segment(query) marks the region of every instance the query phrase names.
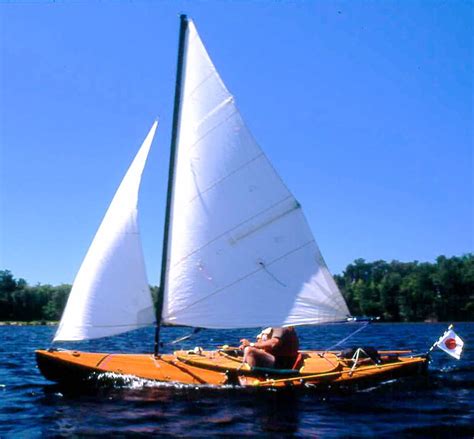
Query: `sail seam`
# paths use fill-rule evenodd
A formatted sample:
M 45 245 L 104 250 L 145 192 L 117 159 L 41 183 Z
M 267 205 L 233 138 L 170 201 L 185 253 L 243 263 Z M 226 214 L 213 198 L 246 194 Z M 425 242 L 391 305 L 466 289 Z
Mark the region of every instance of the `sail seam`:
M 192 43 L 196 40 L 198 41 L 198 46 L 202 50 L 207 61 L 210 67 L 215 75 L 221 86 L 226 92 L 226 93 L 230 94 L 228 90 L 218 72 L 213 62 L 212 61 L 206 48 L 199 36 L 195 27 L 192 21 L 189 22 L 193 25 L 190 26 L 191 34 L 191 40 L 188 36 L 188 47 L 190 47 Z
M 269 225 L 277 221 L 296 210 L 300 209 L 300 205 L 296 202 L 292 207 L 278 214 L 264 222 L 256 226 L 252 229 L 245 232 L 235 237 L 235 241 L 238 241 L 244 239 L 258 231 L 265 228 Z
M 238 110 L 234 107 L 234 111 L 226 118 L 219 123 L 212 127 L 200 137 L 192 144 L 188 147 L 188 151 L 190 151 L 199 143 L 203 140 L 213 131 L 225 123 L 232 117 L 236 114 L 238 114 Z
M 259 264 L 259 268 L 245 275 L 233 282 L 227 285 L 220 288 L 204 297 L 201 298 L 179 310 L 173 313 L 175 316 L 180 313 L 187 310 L 192 307 L 199 303 L 208 299 L 213 296 L 222 292 L 244 280 L 248 278 L 261 271 L 265 271 L 265 267 L 268 267 L 292 254 L 297 252 L 314 242 L 314 238 L 298 247 L 276 258 L 264 266 Z M 165 318 L 169 318 L 169 315 L 163 317 Z
M 226 175 L 222 177 L 203 190 L 198 192 L 199 193 L 189 200 L 189 203 L 191 203 L 198 198 L 199 198 L 204 194 L 218 185 L 223 181 L 239 172 L 247 167 L 247 166 L 256 161 L 261 157 L 265 155 L 261 153 L 246 162 Z
M 246 223 L 254 219 L 277 206 L 282 203 L 293 197 L 291 194 L 283 199 L 272 205 L 262 210 L 256 214 L 233 227 L 227 230 L 212 240 L 206 243 L 200 247 L 180 259 L 180 260 L 173 264 L 173 269 L 194 254 L 200 251 L 219 239 L 237 229 Z
M 215 70 L 211 72 L 203 79 L 188 93 L 186 93 L 185 98 L 191 98 L 196 91 L 204 84 L 213 76 L 214 76 L 216 72 Z
M 200 121 L 196 123 L 196 129 L 200 129 L 198 128 L 207 120 L 212 116 L 230 103 L 232 103 L 234 99 L 232 95 L 227 98 L 221 102 L 209 111 L 202 117 Z

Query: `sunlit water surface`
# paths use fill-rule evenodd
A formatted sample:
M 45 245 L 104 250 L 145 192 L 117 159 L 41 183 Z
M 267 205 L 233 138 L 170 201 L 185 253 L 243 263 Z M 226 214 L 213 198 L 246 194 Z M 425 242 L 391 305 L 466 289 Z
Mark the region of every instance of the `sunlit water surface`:
M 34 349 L 49 347 L 55 327 L 0 327 L 0 351 L 2 360 L 0 368 L 0 437 L 55 437 L 112 435 L 116 436 L 141 435 L 192 437 L 237 436 L 279 437 L 284 436 L 315 437 L 363 437 L 377 435 L 384 437 L 474 437 L 474 351 L 468 347 L 474 336 L 474 323 L 458 323 L 456 329 L 466 342 L 464 357 L 458 362 L 440 351 L 433 353 L 429 376 L 381 383 L 373 387 L 332 390 L 309 389 L 304 391 L 224 388 L 226 389 L 164 386 L 142 380 L 128 379 L 100 385 L 94 389 L 72 391 L 61 388 L 43 378 L 36 367 Z M 376 324 L 370 326 L 348 341 L 346 346 L 369 345 L 382 349 L 412 349 L 418 352 L 425 352 L 444 330 L 447 324 Z M 153 340 L 153 328 L 111 338 L 61 346 L 91 351 L 139 353 L 151 351 Z M 298 329 L 302 348 L 310 349 L 328 348 L 354 330 L 354 325 L 329 325 L 322 327 L 302 328 Z M 211 348 L 227 343 L 236 344 L 241 337 L 253 338 L 256 330 L 217 331 L 205 330 L 175 348 L 191 349 L 196 346 Z M 165 342 L 187 333 L 186 328 L 163 328 L 162 336 Z

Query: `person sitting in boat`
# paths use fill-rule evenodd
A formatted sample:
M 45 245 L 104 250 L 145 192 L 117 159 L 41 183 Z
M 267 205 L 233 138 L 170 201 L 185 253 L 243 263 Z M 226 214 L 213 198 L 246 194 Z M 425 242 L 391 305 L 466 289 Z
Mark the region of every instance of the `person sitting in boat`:
M 263 331 L 257 337 L 257 341 L 253 343 L 246 339 L 241 340 L 240 349 L 244 350 L 244 357 L 243 361 L 252 367 L 265 367 L 283 369 L 292 369 L 298 355 L 299 344 L 299 340 L 294 327 L 284 327 L 282 328 L 268 328 Z

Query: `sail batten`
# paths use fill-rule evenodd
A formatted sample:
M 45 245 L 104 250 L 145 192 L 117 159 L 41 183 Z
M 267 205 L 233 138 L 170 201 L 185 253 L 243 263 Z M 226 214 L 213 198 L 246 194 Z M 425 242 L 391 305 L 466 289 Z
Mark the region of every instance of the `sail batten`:
M 226 231 L 221 234 L 222 235 L 217 236 L 212 240 L 204 244 L 199 248 L 195 249 L 190 253 L 184 256 L 179 260 L 174 262 L 174 267 L 175 267 L 197 252 L 203 250 L 203 249 L 224 236 L 235 231 L 240 227 L 253 220 L 259 216 L 267 212 L 289 199 L 292 199 L 292 197 L 287 197 L 274 205 L 266 208 L 252 217 L 247 219 L 233 228 Z M 230 238 L 236 241 L 242 237 L 245 237 L 240 235 L 235 238 Z M 295 208 L 300 206 L 298 204 Z
M 202 42 L 193 23 L 189 21 L 186 33 L 185 57 L 176 154 L 176 162 L 169 230 L 170 234 L 162 320 L 167 323 L 214 328 L 234 328 L 269 325 L 311 324 L 344 320 L 349 314 L 346 304 L 325 264 L 299 204 L 278 175 L 246 126 L 232 96 L 221 79 Z
M 76 277 L 58 328 L 53 341 L 82 340 L 109 336 L 151 325 L 155 322 L 155 313 L 148 284 L 138 225 L 138 195 L 142 174 L 157 126 L 155 122 L 121 183 L 97 232 Z

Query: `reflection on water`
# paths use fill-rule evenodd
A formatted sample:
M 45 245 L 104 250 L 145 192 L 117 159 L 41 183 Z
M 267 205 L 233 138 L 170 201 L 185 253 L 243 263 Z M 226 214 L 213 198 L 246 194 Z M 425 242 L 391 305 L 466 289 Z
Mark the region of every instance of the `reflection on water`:
M 299 432 L 299 408 L 301 393 L 288 389 L 276 391 L 271 390 L 239 389 L 214 389 L 178 388 L 146 386 L 140 389 L 121 388 L 117 389 L 109 388 L 81 390 L 64 389 L 56 385 L 47 385 L 41 403 L 46 406 L 57 407 L 51 417 L 52 424 L 45 424 L 42 433 L 47 436 L 53 432 L 63 435 L 68 434 L 117 434 L 121 432 L 175 434 L 179 435 L 186 432 L 192 435 L 204 434 L 212 428 L 217 432 L 233 434 L 251 434 L 257 430 L 263 433 L 280 433 L 289 434 Z M 85 418 L 87 423 L 82 423 Z
M 459 363 L 439 352 L 434 355 L 429 376 L 387 382 L 368 388 L 279 390 L 263 389 L 172 387 L 138 379 L 99 379 L 99 384 L 89 388 L 64 389 L 43 379 L 36 368 L 33 349 L 47 346 L 54 329 L 38 327 L 24 328 L 0 327 L 3 342 L 0 347 L 3 363 L 0 369 L 0 437 L 55 437 L 141 434 L 198 437 L 238 435 L 265 437 L 297 436 L 308 437 L 387 436 L 420 437 L 472 437 L 474 410 L 472 395 L 474 387 L 474 355 L 467 342 L 474 339 L 474 324 L 458 324 L 458 330 L 466 342 L 466 353 Z M 446 325 L 375 325 L 350 342 L 362 345 L 373 345 L 379 348 L 409 348 L 422 351 L 438 337 Z M 84 343 L 77 349 L 138 352 L 149 350 L 154 334 L 140 331 L 111 339 Z M 333 343 L 354 329 L 339 325 L 299 330 L 303 348 L 314 348 Z M 243 336 L 252 337 L 256 330 L 219 332 L 207 331 L 181 347 L 187 349 L 195 346 L 216 346 Z M 171 340 L 187 330 L 165 328 L 164 337 Z
M 290 433 L 294 433 L 298 431 L 299 421 L 299 399 L 296 392 L 289 389 L 285 389 L 275 392 L 266 392 L 258 394 L 255 410 L 256 419 L 260 420 L 263 431 L 269 432 Z

